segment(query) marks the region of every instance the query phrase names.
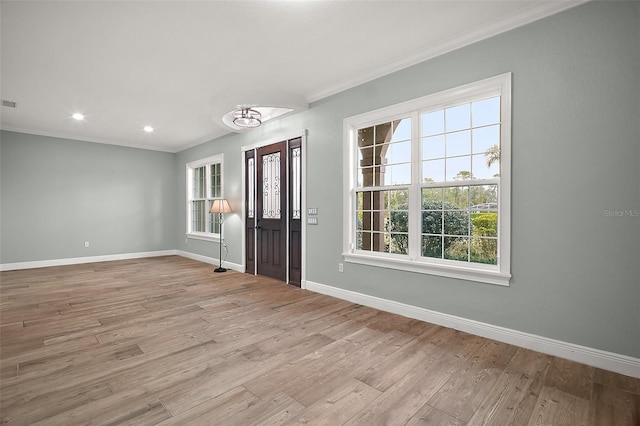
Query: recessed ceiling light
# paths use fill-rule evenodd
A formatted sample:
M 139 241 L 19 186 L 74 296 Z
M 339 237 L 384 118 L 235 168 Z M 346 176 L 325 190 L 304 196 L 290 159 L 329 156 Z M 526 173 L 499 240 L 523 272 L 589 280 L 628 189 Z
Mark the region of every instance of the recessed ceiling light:
M 72 116 L 72 118 L 78 121 L 82 121 L 85 118 L 83 114 L 79 113 L 74 113 Z
M 148 133 L 152 133 L 154 130 L 154 128 L 150 126 L 145 126 L 143 129 L 144 131 Z

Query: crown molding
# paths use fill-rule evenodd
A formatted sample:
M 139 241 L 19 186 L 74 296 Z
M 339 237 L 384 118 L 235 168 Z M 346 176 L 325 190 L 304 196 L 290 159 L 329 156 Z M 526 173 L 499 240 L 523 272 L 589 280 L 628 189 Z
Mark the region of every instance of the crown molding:
M 491 25 L 484 26 L 479 29 L 474 29 L 446 40 L 426 47 L 412 54 L 401 57 L 385 66 L 377 68 L 369 73 L 357 75 L 325 90 L 314 92 L 307 96 L 309 103 L 314 102 L 409 67 L 486 39 L 550 16 L 585 3 L 591 0 L 576 0 L 574 1 L 556 1 L 536 3 L 527 10 L 516 13 Z
M 133 144 L 124 142 L 119 142 L 101 138 L 83 137 L 78 137 L 78 136 L 55 132 L 49 132 L 30 129 L 12 127 L 8 126 L 1 126 L 0 130 L 4 131 L 42 136 L 83 142 L 87 142 L 119 146 L 129 148 L 148 150 L 172 153 L 177 153 L 175 150 L 152 145 Z

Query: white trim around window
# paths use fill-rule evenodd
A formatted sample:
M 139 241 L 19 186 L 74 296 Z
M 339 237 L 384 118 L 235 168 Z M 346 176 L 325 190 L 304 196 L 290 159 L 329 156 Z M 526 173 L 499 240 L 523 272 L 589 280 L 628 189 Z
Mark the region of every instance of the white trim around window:
M 220 154 L 191 162 L 186 165 L 186 238 L 212 241 L 220 241 L 221 237 L 219 231 L 219 215 L 208 213 L 213 200 L 223 198 L 223 166 L 224 155 Z
M 511 72 L 501 75 L 344 119 L 344 187 L 343 254 L 345 261 L 367 265 L 507 286 L 510 280 Z M 432 127 L 432 117 L 441 117 L 442 125 L 438 128 L 438 119 L 433 119 L 436 124 Z M 489 161 L 492 152 L 496 154 L 497 160 Z M 460 125 L 453 120 L 462 117 Z M 460 194 L 461 202 L 452 194 Z

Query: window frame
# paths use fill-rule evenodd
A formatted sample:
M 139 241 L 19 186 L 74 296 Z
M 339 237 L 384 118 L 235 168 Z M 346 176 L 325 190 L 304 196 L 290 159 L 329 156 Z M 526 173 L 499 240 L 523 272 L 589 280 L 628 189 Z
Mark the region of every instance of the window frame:
M 347 262 L 493 284 L 508 286 L 511 277 L 510 262 L 511 126 L 511 72 L 497 76 L 346 118 L 343 123 L 344 156 L 343 223 L 343 258 Z M 427 112 L 485 99 L 494 96 L 500 96 L 500 177 L 496 179 L 484 179 L 460 181 L 459 185 L 498 184 L 498 234 L 497 265 L 422 257 L 420 251 L 421 219 L 421 189 L 430 185 L 421 183 L 421 114 Z M 411 144 L 412 151 L 411 184 L 370 187 L 366 187 L 366 191 L 377 190 L 409 189 L 409 255 L 356 250 L 356 191 L 358 179 L 358 155 L 357 136 L 358 130 L 411 116 L 412 129 Z M 450 182 L 435 183 L 435 187 L 446 187 Z
M 214 215 L 210 213 L 206 210 L 205 228 L 204 232 L 192 230 L 193 221 L 191 204 L 194 200 L 193 193 L 193 175 L 195 170 L 201 167 L 205 167 L 205 196 L 203 199 L 208 207 L 214 199 L 224 199 L 224 154 L 218 154 L 213 156 L 191 162 L 186 164 L 186 237 L 189 239 L 195 239 L 219 242 L 224 237 L 217 233 L 205 231 L 211 227 L 210 226 L 211 220 L 214 220 Z M 210 193 L 211 184 L 210 183 L 211 174 L 210 170 L 212 166 L 217 164 L 220 168 L 220 193 L 218 197 L 213 197 Z

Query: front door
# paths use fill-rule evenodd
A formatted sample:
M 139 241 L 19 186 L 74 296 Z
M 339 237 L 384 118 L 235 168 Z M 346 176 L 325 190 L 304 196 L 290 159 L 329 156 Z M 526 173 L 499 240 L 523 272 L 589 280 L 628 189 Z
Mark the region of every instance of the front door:
M 287 155 L 286 141 L 257 149 L 257 190 L 256 205 L 257 273 L 263 275 L 286 281 L 287 265 L 287 175 L 286 171 Z
M 300 287 L 302 275 L 302 228 L 301 224 L 302 214 L 302 149 L 301 138 L 296 138 L 245 152 L 246 206 L 246 271 L 275 278 Z

